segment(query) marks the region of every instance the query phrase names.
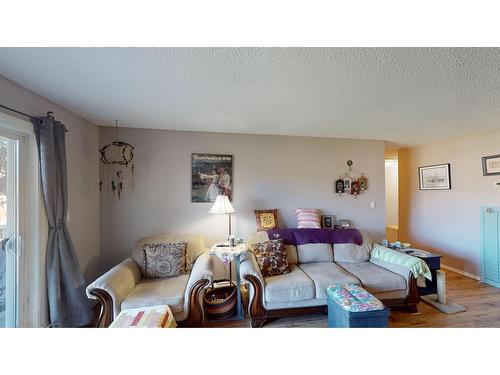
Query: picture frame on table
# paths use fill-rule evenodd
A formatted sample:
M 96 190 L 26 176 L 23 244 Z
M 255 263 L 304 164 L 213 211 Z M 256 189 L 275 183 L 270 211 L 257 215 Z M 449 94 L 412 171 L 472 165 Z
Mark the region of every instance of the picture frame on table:
M 500 175 L 500 154 L 496 154 L 498 155 L 494 155 L 486 156 L 482 157 L 483 176 Z
M 335 225 L 335 227 L 340 228 L 348 228 L 352 227 L 351 221 L 347 219 L 340 219 L 338 225 Z
M 335 222 L 335 216 L 329 215 L 322 215 L 321 218 L 321 224 L 322 228 L 327 229 L 329 229 L 334 228 Z
M 419 190 L 451 190 L 451 168 L 450 163 L 445 163 L 443 164 L 431 165 L 418 168 L 419 176 Z

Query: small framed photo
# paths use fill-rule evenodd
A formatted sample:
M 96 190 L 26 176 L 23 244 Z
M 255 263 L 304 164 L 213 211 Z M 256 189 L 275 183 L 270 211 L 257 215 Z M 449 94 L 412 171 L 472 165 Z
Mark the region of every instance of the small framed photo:
M 333 228 L 335 224 L 335 216 L 327 215 L 322 215 L 321 220 L 322 218 L 322 228 Z
M 433 165 L 429 166 L 419 167 L 419 190 L 451 190 L 450 165 L 451 164 L 447 163 L 445 164 Z
M 494 155 L 482 157 L 483 175 L 483 176 L 496 175 L 500 175 L 500 154 L 496 155 Z
M 350 220 L 346 219 L 342 219 L 338 221 L 340 222 L 339 223 L 338 227 L 341 228 L 349 228 L 351 227 L 351 223 Z

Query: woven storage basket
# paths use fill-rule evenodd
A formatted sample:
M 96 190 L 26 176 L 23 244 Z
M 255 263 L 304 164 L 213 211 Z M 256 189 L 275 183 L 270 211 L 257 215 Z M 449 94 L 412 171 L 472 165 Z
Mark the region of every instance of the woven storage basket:
M 230 318 L 233 314 L 236 303 L 236 287 L 232 281 L 226 280 L 214 280 L 211 285 L 206 291 L 204 297 L 204 301 L 205 309 L 210 319 L 221 320 Z M 218 287 L 214 284 L 222 282 L 230 283 L 228 285 Z

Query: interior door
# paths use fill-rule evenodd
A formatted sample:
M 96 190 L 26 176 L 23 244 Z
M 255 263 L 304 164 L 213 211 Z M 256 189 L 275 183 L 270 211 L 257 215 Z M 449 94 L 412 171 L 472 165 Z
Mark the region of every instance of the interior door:
M 483 282 L 492 285 L 496 287 L 500 287 L 500 209 L 493 207 L 481 207 L 481 250 L 482 254 L 481 265 L 481 276 Z
M 17 325 L 18 303 L 18 263 L 19 223 L 18 219 L 19 199 L 19 141 L 0 132 L 0 327 L 14 327 Z

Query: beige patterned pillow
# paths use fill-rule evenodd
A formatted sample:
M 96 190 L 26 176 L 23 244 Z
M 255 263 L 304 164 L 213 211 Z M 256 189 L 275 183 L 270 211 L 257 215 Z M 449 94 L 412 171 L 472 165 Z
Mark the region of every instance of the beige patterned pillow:
M 155 243 L 148 243 L 143 245 L 144 259 L 145 268 L 141 270 L 144 278 L 150 279 L 175 277 L 184 274 L 186 270 L 186 250 L 187 242 L 181 242 L 171 243 L 163 242 L 159 242 Z

